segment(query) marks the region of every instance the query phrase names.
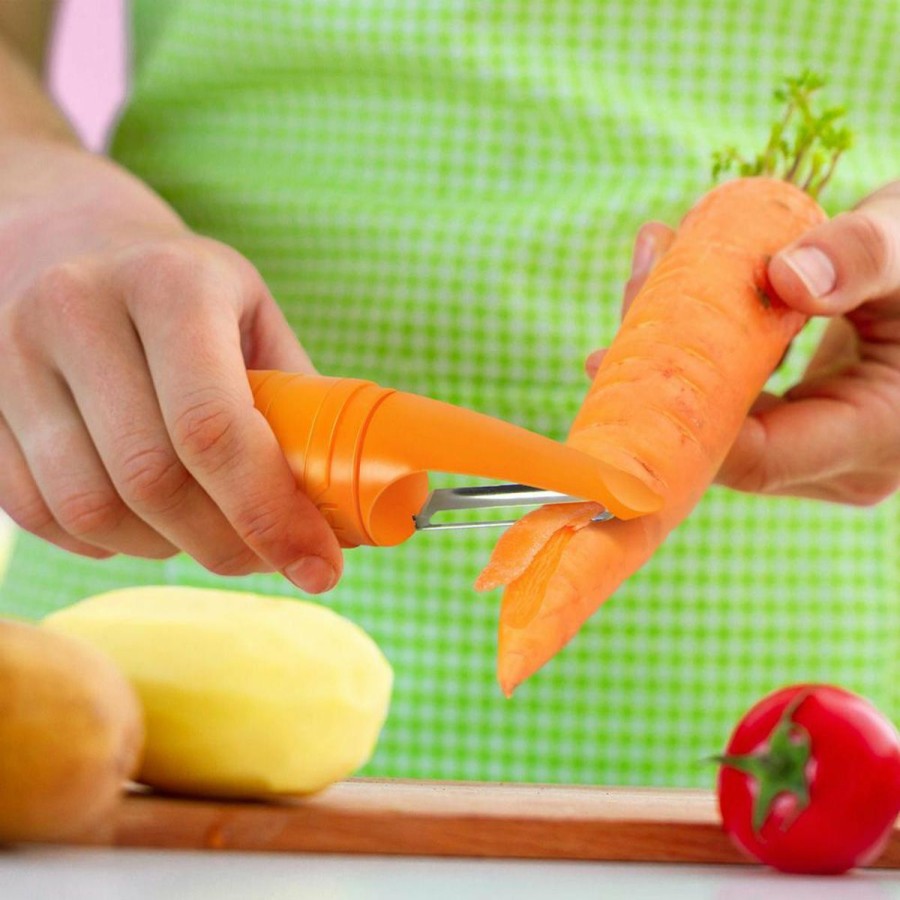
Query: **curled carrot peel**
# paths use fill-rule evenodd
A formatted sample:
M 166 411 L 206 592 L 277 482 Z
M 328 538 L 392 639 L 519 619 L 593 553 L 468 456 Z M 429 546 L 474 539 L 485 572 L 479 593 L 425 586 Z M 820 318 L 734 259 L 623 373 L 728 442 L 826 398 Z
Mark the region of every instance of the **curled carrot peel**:
M 827 217 L 804 187 L 773 176 L 752 174 L 728 181 L 712 189 L 683 217 L 673 241 L 637 295 L 602 361 L 566 442 L 632 475 L 664 499 L 661 510 L 629 521 L 593 522 L 587 505 L 558 505 L 535 510 L 503 534 L 475 587 L 482 590 L 505 584 L 499 621 L 498 678 L 506 696 L 557 653 L 621 583 L 646 563 L 671 531 L 689 514 L 712 482 L 756 397 L 806 320 L 770 293 L 765 275 L 768 258 Z M 792 91 L 802 93 L 801 107 L 809 111 L 807 92 L 819 85 L 795 78 Z M 812 153 L 805 138 L 798 143 L 803 154 Z
M 588 502 L 584 503 L 550 504 L 538 508 L 519 522 L 517 528 L 507 530 L 498 541 L 497 549 L 475 583 L 476 590 L 485 591 L 513 582 L 526 571 L 537 554 L 557 532 L 564 528 L 574 531 L 587 526 L 604 508 L 599 504 Z

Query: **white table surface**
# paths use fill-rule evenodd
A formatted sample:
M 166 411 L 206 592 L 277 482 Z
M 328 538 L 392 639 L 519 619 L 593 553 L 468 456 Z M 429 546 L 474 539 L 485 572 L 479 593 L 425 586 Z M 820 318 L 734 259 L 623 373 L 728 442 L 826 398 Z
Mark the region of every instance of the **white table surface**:
M 291 897 L 318 900 L 507 900 L 560 900 L 565 897 L 588 897 L 600 900 L 788 900 L 900 900 L 900 872 L 869 870 L 838 878 L 818 878 L 780 875 L 759 867 L 520 861 L 328 855 L 31 847 L 0 850 L 0 899 L 5 900 L 204 900 L 284 900 Z

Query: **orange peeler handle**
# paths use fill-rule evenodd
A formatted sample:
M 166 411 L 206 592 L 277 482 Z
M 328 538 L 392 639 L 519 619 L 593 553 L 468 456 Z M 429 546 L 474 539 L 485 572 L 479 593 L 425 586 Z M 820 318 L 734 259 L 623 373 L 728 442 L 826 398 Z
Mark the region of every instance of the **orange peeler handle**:
M 301 488 L 327 519 L 344 548 L 361 545 L 392 546 L 400 543 L 415 533 L 414 515 L 420 511 L 429 492 L 428 471 L 437 471 L 517 482 L 602 503 L 617 517 L 625 519 L 657 510 L 660 498 L 637 479 L 582 452 L 505 421 L 436 400 L 383 387 L 367 380 L 267 371 L 248 372 L 256 406 L 267 419 Z

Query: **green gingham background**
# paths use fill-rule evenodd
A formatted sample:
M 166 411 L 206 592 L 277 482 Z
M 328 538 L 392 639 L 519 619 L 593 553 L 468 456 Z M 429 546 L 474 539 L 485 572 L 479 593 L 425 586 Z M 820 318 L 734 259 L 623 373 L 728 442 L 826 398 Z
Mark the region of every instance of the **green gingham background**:
M 196 229 L 235 245 L 259 266 L 321 371 L 362 377 L 469 406 L 562 438 L 586 389 L 582 358 L 613 335 L 634 232 L 649 217 L 674 222 L 708 183 L 710 150 L 731 142 L 755 150 L 776 113 L 770 92 L 777 79 L 810 65 L 830 78 L 830 97 L 849 106 L 858 141 L 826 199 L 833 212 L 897 175 L 900 5 L 896 0 L 618 2 L 578 0 L 334 0 L 245 3 L 238 0 L 138 0 L 134 6 L 137 65 L 133 98 L 114 143 L 114 154 L 167 197 Z M 470 587 L 497 533 L 419 535 L 398 549 L 349 551 L 343 583 L 322 600 L 358 622 L 376 638 L 396 669 L 396 691 L 382 740 L 366 775 L 597 783 L 710 785 L 714 771 L 699 760 L 722 746 L 735 719 L 758 696 L 790 680 L 822 678 L 862 692 L 896 720 L 900 717 L 900 617 L 897 501 L 862 511 L 802 501 L 760 499 L 713 489 L 690 519 L 557 658 L 506 702 L 494 677 L 498 594 L 478 595 Z M 140 583 L 204 584 L 293 596 L 291 585 L 273 576 L 222 581 L 181 558 L 160 564 L 120 559 L 98 564 L 64 556 L 22 537 L 1 596 L 4 611 L 34 617 L 100 590 Z M 799 342 L 777 384 L 797 378 L 816 330 Z

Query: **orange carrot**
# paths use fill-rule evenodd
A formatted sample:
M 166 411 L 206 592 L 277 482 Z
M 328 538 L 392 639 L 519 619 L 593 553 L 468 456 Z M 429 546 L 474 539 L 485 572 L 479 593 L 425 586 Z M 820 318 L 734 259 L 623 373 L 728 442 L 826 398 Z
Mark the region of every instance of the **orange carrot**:
M 499 540 L 495 552 L 475 583 L 476 590 L 485 591 L 510 583 L 523 574 L 539 551 L 560 529 L 567 528 L 575 531 L 588 525 L 604 509 L 599 503 L 578 503 L 550 504 L 540 507 L 520 521 L 517 528 L 511 529 L 504 533 Z
M 476 586 L 483 589 L 505 582 L 499 624 L 498 677 L 507 696 L 569 641 L 588 617 L 632 574 L 648 560 L 670 532 L 690 513 L 714 478 L 752 404 L 806 318 L 769 294 L 765 273 L 769 257 L 826 217 L 811 194 L 832 174 L 819 162 L 803 187 L 752 171 L 707 193 L 681 221 L 673 241 L 637 295 L 602 361 L 566 443 L 636 476 L 665 500 L 659 512 L 632 520 L 595 523 L 569 506 L 558 505 L 530 513 L 504 533 Z M 809 154 L 809 93 L 820 85 L 804 77 L 788 82 L 794 89 L 790 97 L 806 115 L 808 128 L 798 140 L 799 154 Z M 830 132 L 826 143 L 838 155 L 847 143 L 845 132 Z M 786 147 L 782 123 L 759 163 L 773 161 L 772 141 Z M 811 122 L 831 129 L 834 110 Z M 792 176 L 802 168 L 791 159 Z

